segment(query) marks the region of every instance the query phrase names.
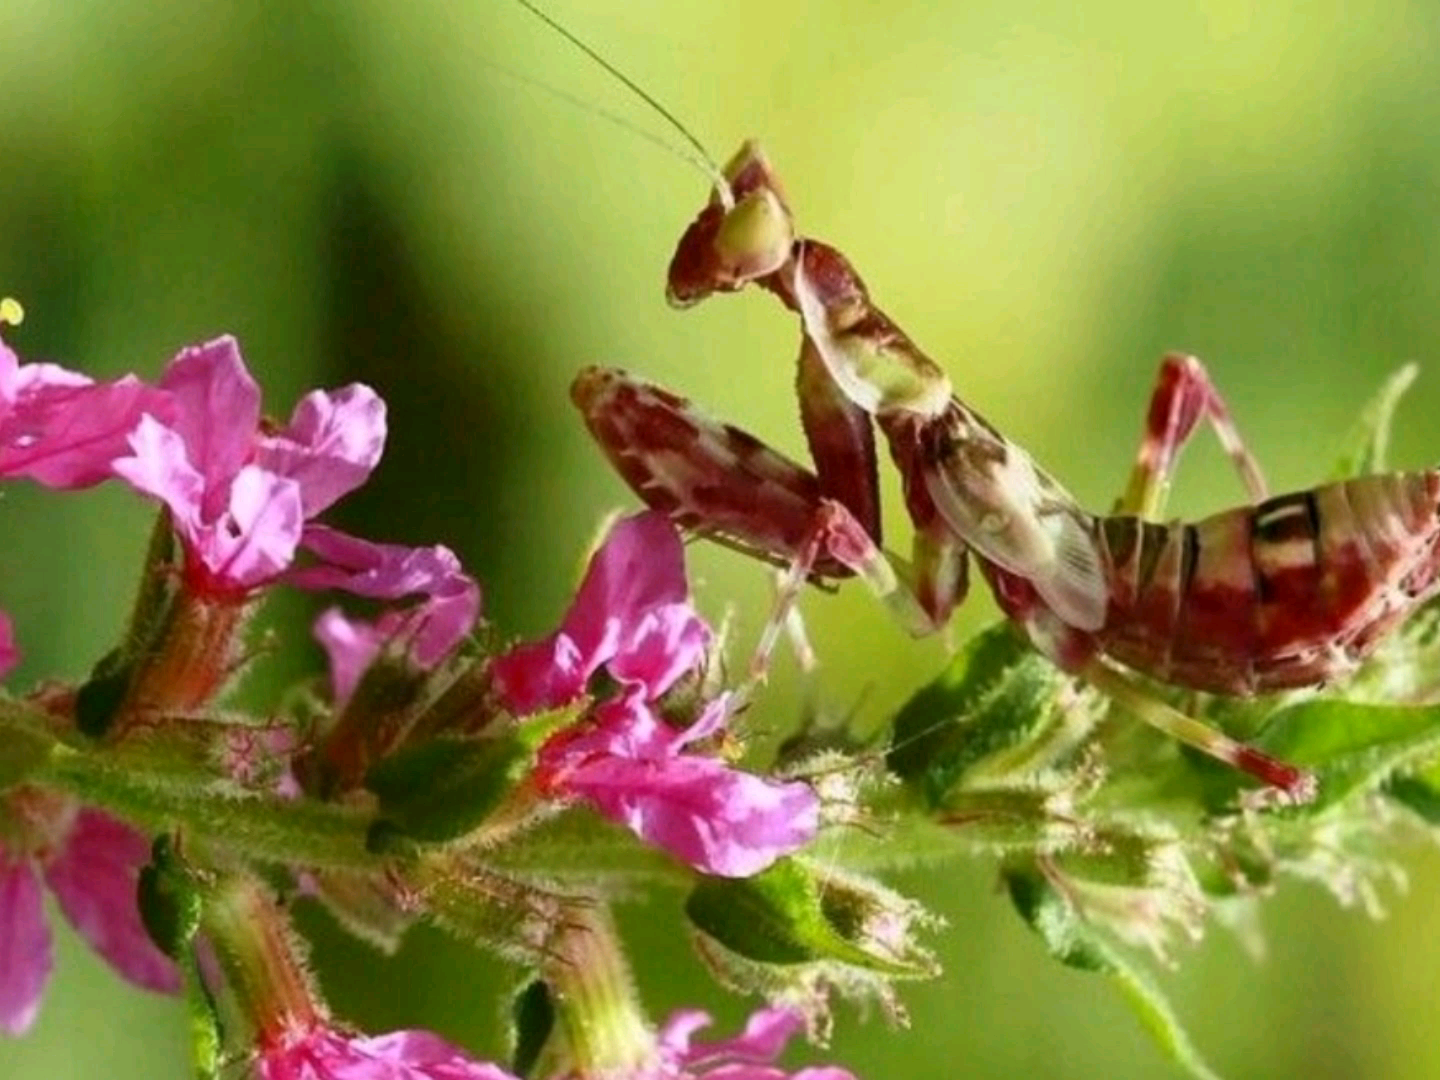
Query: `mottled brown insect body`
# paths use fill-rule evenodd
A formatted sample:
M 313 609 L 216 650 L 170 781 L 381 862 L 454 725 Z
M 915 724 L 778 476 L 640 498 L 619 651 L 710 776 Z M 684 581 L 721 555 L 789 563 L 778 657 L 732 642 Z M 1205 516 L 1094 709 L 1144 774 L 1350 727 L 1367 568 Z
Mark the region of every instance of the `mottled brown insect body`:
M 1223 512 L 1194 523 L 1154 524 L 1132 516 L 1099 519 L 1099 533 L 1111 596 L 1105 627 L 1095 635 L 1101 653 L 1167 683 L 1218 693 L 1248 695 L 1325 683 L 1348 677 L 1389 629 L 1435 592 L 1440 553 L 1440 473 L 1428 472 L 1361 477 Z

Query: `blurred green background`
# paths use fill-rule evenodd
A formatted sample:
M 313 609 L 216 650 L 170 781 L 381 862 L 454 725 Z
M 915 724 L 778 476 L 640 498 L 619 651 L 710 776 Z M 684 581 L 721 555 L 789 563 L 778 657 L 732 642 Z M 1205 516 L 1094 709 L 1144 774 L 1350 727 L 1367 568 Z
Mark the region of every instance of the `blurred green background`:
M 543 83 L 656 131 L 660 122 L 508 0 L 317 3 L 8 0 L 0 9 L 0 291 L 23 300 L 29 319 L 8 337 L 24 355 L 100 372 L 156 372 L 180 345 L 234 331 L 280 415 L 307 386 L 365 379 L 391 401 L 387 462 L 337 518 L 379 539 L 452 544 L 485 584 L 487 612 L 508 633 L 537 634 L 559 617 L 598 515 L 631 500 L 588 442 L 565 391 L 582 364 L 620 364 L 667 383 L 797 455 L 803 454 L 791 391 L 796 325 L 758 293 L 674 314 L 661 299 L 671 245 L 706 196 L 706 180 L 676 159 L 534 84 Z M 1098 509 L 1124 480 L 1160 353 L 1182 347 L 1205 358 L 1277 489 L 1317 483 L 1360 402 L 1401 361 L 1421 360 L 1423 378 L 1401 411 L 1393 458 L 1417 466 L 1440 455 L 1440 54 L 1435 6 L 1383 0 L 1366 7 L 1328 3 L 879 3 L 862 0 L 551 0 L 549 9 L 683 117 L 721 159 L 747 134 L 764 138 L 806 231 L 849 253 L 884 305 L 950 371 L 962 393 Z M 1428 848 L 1407 853 L 1411 888 L 1384 894 L 1389 918 L 1376 923 L 1305 884 L 1286 884 L 1263 912 L 1271 954 L 1256 964 L 1219 928 L 1165 979 L 1199 1043 L 1227 1077 L 1395 1078 L 1440 1076 L 1436 1030 L 1440 863 Z M 1164 1077 L 1172 1072 L 1104 982 L 1056 967 L 995 892 L 990 867 L 959 865 L 898 878 L 948 918 L 943 979 L 906 989 L 910 1032 L 841 1008 L 832 1056 L 864 1077 Z M 79 676 L 116 636 L 135 580 L 148 514 L 119 491 L 60 498 L 15 485 L 0 504 L 0 604 L 13 613 L 28 657 L 18 679 Z M 32 1036 L 0 1043 L 0 1077 L 180 1078 L 186 1074 L 182 1009 L 129 990 L 68 937 Z M 316 913 L 306 919 L 338 1013 L 373 1029 L 427 1025 L 493 1054 L 506 969 L 421 931 L 390 961 L 344 940 Z M 825 708 L 872 727 L 944 661 L 943 642 L 909 642 L 858 588 L 807 597 Z M 735 1019 L 743 1009 L 707 981 L 681 938 L 672 895 L 622 911 L 654 1014 L 695 1002 Z M 734 603 L 746 643 L 767 606 L 766 575 L 729 553 L 696 547 L 691 561 L 700 602 L 714 617 Z M 1193 515 L 1239 500 L 1240 488 L 1207 436 L 1184 463 L 1176 509 Z M 762 705 L 777 728 L 797 719 L 808 694 L 783 660 Z M 262 703 L 317 658 L 291 646 L 248 689 Z M 994 613 L 977 597 L 956 629 L 961 636 Z M 909 543 L 890 479 L 892 540 Z

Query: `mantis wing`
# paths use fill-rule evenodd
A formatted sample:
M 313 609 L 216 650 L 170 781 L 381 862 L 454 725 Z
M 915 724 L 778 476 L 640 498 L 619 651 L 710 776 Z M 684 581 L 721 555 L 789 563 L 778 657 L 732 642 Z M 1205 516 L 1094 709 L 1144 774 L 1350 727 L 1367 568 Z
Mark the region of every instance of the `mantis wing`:
M 944 414 L 921 424 L 923 480 L 936 508 L 949 526 L 984 558 L 1031 583 L 1041 597 L 1064 623 L 1083 631 L 1100 630 L 1106 619 L 1109 591 L 1093 518 L 1080 509 L 1072 497 L 1022 449 L 1002 437 L 978 415 L 954 398 Z

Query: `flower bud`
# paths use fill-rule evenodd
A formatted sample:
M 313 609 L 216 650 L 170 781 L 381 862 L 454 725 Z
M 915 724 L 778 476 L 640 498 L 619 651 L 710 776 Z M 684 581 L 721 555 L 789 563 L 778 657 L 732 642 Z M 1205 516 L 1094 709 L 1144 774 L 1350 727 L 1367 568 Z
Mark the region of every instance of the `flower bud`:
M 696 928 L 741 958 L 766 965 L 834 964 L 892 977 L 925 975 L 935 970 L 932 957 L 913 942 L 911 928 L 915 923 L 933 921 L 917 904 L 866 880 L 823 873 L 796 859 L 786 857 L 752 878 L 706 877 L 697 884 L 687 901 L 685 911 Z
M 181 960 L 199 927 L 203 909 L 202 894 L 188 869 L 178 856 L 169 835 L 160 835 L 153 843 L 150 863 L 140 870 L 137 891 L 141 919 L 150 938 L 160 950 L 173 959 Z
M 407 747 L 375 765 L 366 776 L 366 788 L 380 800 L 380 820 L 371 833 L 371 844 L 385 846 L 399 837 L 422 842 L 441 843 L 461 838 L 485 823 L 531 768 L 534 755 L 533 744 L 513 734 L 491 739 L 439 738 Z

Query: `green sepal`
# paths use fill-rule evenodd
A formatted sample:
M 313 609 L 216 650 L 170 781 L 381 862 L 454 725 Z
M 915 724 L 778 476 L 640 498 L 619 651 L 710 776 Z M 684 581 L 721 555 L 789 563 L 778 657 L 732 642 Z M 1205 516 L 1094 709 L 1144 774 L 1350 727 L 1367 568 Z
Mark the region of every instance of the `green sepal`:
M 421 842 L 444 842 L 460 838 L 482 825 L 530 770 L 534 754 L 528 740 L 512 734 L 498 738 L 472 739 L 442 737 L 406 747 L 376 764 L 366 775 L 365 787 L 379 798 L 380 818 L 371 839 L 388 845 L 397 835 Z
M 148 934 L 157 947 L 168 956 L 178 961 L 186 956 L 189 944 L 199 928 L 204 905 L 202 894 L 190 872 L 178 856 L 169 835 L 162 834 L 152 843 L 151 860 L 140 872 L 137 891 L 140 914 Z
M 949 795 L 965 781 L 983 775 L 990 783 L 1038 771 L 1071 746 L 1058 700 L 1064 677 L 1030 645 L 1008 621 L 981 632 L 964 647 L 941 675 L 921 689 L 903 706 L 895 720 L 887 764 L 932 810 L 946 806 Z
M 1286 761 L 1314 769 L 1319 783 L 1317 799 L 1290 812 L 1310 817 L 1337 804 L 1356 793 L 1373 789 L 1401 767 L 1426 764 L 1440 754 L 1440 705 L 1423 707 L 1364 704 L 1332 700 L 1312 700 L 1277 712 L 1254 741 L 1258 747 Z
M 702 877 L 686 900 L 685 912 L 695 927 L 738 956 L 759 963 L 778 965 L 836 962 L 887 975 L 911 976 L 929 973 L 930 965 L 918 957 L 912 962 L 901 962 L 860 945 L 865 936 L 854 886 L 821 879 L 802 863 L 786 857 L 753 878 Z
M 109 730 L 125 702 L 134 674 L 134 666 L 121 649 L 114 649 L 101 658 L 95 665 L 88 679 L 77 691 L 75 703 L 75 719 L 77 728 L 84 734 L 95 739 L 101 739 Z
M 1355 424 L 1342 441 L 1342 450 L 1331 473 L 1331 479 L 1341 480 L 1384 472 L 1391 424 L 1395 408 L 1418 374 L 1418 365 L 1412 362 L 1404 365 L 1391 374 L 1364 408 Z
M 549 986 L 545 981 L 537 979 L 526 984 L 515 996 L 511 1004 L 511 1016 L 515 1046 L 510 1071 L 522 1078 L 532 1074 L 555 1028 L 557 1016 L 555 1005 Z
M 181 966 L 185 977 L 187 1009 L 189 1024 L 192 1071 L 197 1080 L 218 1080 L 225 1060 L 223 1031 L 217 1005 L 211 990 L 200 972 L 194 953 L 190 952 L 184 958 Z
M 1109 976 L 1149 1034 L 1173 1062 L 1197 1080 L 1219 1080 L 1200 1055 L 1150 974 L 1085 922 L 1043 876 L 1030 870 L 1010 870 L 1004 876 L 1011 900 L 1021 916 L 1041 938 L 1051 955 L 1069 967 Z

